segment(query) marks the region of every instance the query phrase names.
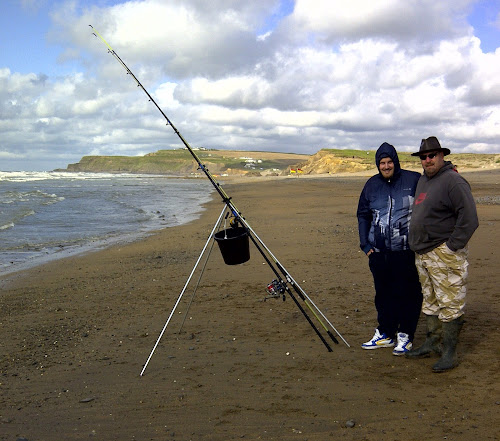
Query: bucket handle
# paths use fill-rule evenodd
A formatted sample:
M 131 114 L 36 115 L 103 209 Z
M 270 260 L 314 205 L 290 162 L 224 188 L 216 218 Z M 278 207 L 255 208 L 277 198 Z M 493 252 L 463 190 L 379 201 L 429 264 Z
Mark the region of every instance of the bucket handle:
M 224 240 L 227 240 L 227 228 L 226 223 L 227 225 L 227 220 L 230 214 L 230 212 L 229 210 L 226 214 L 226 216 L 224 218 Z
M 228 212 L 225 217 L 224 220 L 224 239 L 227 240 L 227 231 L 226 224 L 229 213 L 230 212 Z

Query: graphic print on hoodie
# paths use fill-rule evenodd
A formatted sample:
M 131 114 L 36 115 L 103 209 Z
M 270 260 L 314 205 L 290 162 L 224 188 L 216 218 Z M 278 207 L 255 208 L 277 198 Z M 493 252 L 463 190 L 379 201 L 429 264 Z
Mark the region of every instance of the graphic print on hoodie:
M 421 175 L 416 172 L 401 169 L 399 159 L 395 148 L 387 143 L 383 143 L 376 152 L 375 159 L 378 168 L 382 159 L 387 157 L 391 158 L 394 164 L 394 175 L 389 179 L 385 179 L 380 172 L 369 179 L 366 183 L 360 196 L 357 213 L 360 238 L 360 247 L 366 254 L 371 248 L 378 252 L 393 251 L 401 251 L 409 249 L 408 240 L 410 221 L 416 186 Z

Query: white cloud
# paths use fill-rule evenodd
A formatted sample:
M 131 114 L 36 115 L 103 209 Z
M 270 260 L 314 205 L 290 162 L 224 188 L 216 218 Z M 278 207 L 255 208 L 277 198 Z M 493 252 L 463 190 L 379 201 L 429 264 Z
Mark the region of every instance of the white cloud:
M 291 20 L 298 29 L 304 32 L 312 33 L 318 38 L 327 42 L 331 42 L 353 39 L 378 38 L 385 38 L 403 40 L 432 40 L 437 37 L 450 36 L 466 31 L 470 28 L 463 19 L 463 11 L 473 0 L 459 0 L 452 2 L 445 0 L 380 0 L 376 1 L 366 0 L 298 0 Z
M 108 7 L 89 6 L 79 10 L 77 2 L 60 4 L 52 11 L 53 27 L 49 34 L 50 41 L 64 42 L 59 57 L 60 63 L 78 63 L 79 68 L 57 76 L 17 73 L 6 67 L 0 69 L 0 153 L 4 159 L 14 151 L 24 155 L 32 145 L 54 160 L 54 167 L 62 167 L 86 154 L 139 154 L 181 144 L 155 108 L 87 25 L 92 24 L 128 65 L 191 145 L 207 147 L 314 152 L 323 147 L 375 148 L 386 140 L 401 149 L 415 150 L 421 138 L 434 134 L 441 136 L 457 151 L 500 151 L 500 51 L 484 53 L 466 18 L 473 0 L 404 0 L 351 0 L 297 0 L 292 15 L 276 18 L 279 1 L 172 1 L 148 0 L 125 2 Z M 272 15 L 278 24 L 269 30 L 269 22 Z

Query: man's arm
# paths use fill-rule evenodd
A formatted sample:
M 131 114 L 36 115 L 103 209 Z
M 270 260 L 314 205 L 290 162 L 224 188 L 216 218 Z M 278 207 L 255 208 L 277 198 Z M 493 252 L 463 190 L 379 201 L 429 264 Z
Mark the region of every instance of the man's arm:
M 475 201 L 473 197 L 469 186 L 467 182 L 460 182 L 452 187 L 450 194 L 450 198 L 455 211 L 456 219 L 455 227 L 446 244 L 453 252 L 465 247 L 479 225 Z
M 373 250 L 368 240 L 372 219 L 372 214 L 371 210 L 369 206 L 369 202 L 366 196 L 366 185 L 361 194 L 359 199 L 357 212 L 358 226 L 358 230 L 360 241 L 360 246 L 365 254 L 370 255 Z

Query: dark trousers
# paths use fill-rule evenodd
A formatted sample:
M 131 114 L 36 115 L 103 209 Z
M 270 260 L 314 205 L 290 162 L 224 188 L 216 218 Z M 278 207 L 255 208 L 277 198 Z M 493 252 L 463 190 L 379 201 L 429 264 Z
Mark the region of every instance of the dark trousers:
M 409 335 L 410 340 L 413 340 L 422 305 L 422 293 L 417 270 L 415 264 L 415 254 L 410 250 L 405 251 L 385 252 L 373 252 L 369 257 L 369 266 L 374 278 L 375 292 L 375 304 L 378 315 L 378 330 L 394 339 L 397 332 L 403 332 Z

